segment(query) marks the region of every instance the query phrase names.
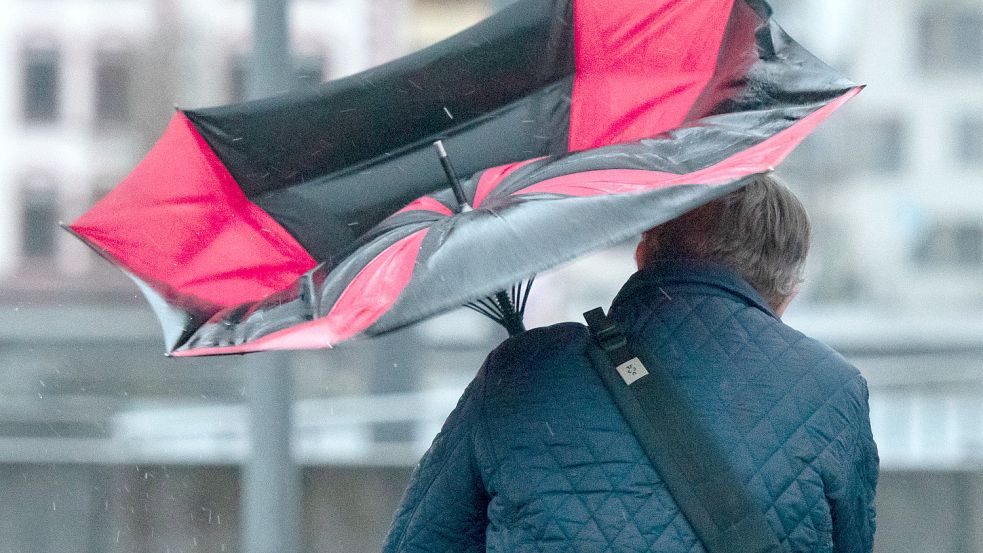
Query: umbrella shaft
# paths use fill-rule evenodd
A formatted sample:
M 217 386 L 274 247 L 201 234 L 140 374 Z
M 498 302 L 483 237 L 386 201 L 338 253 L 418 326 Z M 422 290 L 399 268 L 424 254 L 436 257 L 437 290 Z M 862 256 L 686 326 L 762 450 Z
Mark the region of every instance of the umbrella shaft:
M 441 140 L 439 140 L 433 143 L 437 150 L 439 158 L 445 173 L 453 191 L 458 204 L 458 210 L 462 212 L 467 211 L 471 209 L 458 177 L 451 163 Z
M 502 313 L 502 323 L 506 328 L 510 336 L 519 334 L 525 331 L 525 329 L 522 317 L 516 310 L 509 295 L 504 290 L 495 293 L 495 298 Z
M 442 165 L 454 192 L 455 197 L 459 205 L 463 206 L 468 204 L 468 202 L 458 178 L 448 158 L 442 156 L 441 161 Z

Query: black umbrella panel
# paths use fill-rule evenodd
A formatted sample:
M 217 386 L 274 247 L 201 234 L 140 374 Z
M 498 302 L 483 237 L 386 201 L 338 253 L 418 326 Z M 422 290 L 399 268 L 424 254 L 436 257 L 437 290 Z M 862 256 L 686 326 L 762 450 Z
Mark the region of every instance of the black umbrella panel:
M 801 48 L 771 20 L 768 5 L 756 0 L 662 0 L 641 3 L 625 0 L 521 0 L 469 30 L 410 56 L 312 90 L 243 104 L 176 113 L 165 134 L 128 178 L 69 228 L 129 274 L 147 295 L 164 327 L 167 351 L 178 356 L 331 346 L 357 336 L 379 334 L 488 295 L 588 251 L 616 243 L 743 185 L 748 177 L 775 167 L 811 130 L 860 89 Z M 458 197 L 451 190 L 432 144 L 441 139 L 463 179 Z

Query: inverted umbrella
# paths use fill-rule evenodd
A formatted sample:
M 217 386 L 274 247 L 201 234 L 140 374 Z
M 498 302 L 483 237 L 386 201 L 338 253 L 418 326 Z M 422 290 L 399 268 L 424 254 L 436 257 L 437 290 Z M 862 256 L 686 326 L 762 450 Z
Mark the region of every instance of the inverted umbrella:
M 620 241 L 746 184 L 751 176 L 771 169 L 826 117 L 860 89 L 801 48 L 772 21 L 766 3 L 754 0 L 523 0 L 458 35 L 412 55 L 307 92 L 210 109 L 177 112 L 160 140 L 128 178 L 69 228 L 131 276 L 150 300 L 164 328 L 167 351 L 174 355 L 199 355 L 331 346 L 356 336 L 379 334 L 488 295 L 577 255 Z M 430 144 L 441 139 L 464 180 L 455 195 Z

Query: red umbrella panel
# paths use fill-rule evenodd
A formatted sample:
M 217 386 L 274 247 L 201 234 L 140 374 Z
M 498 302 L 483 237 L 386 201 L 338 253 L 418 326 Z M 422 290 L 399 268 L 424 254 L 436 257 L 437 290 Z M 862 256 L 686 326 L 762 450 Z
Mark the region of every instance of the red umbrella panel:
M 793 42 L 771 19 L 767 4 L 752 0 L 652 1 L 522 0 L 476 26 L 423 51 L 307 92 L 242 104 L 176 113 L 164 135 L 130 176 L 69 229 L 127 272 L 148 296 L 164 327 L 167 352 L 178 356 L 331 346 L 357 336 L 379 334 L 482 297 L 588 251 L 613 244 L 737 188 L 778 164 L 811 130 L 860 89 Z M 442 139 L 457 169 L 467 176 L 461 187 L 470 209 L 461 210 L 431 144 Z

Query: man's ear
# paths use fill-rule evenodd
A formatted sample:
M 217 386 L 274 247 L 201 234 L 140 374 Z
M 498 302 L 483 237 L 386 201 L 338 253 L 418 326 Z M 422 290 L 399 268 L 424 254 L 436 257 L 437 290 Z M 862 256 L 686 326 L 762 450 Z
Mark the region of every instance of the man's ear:
M 775 313 L 780 319 L 784 314 L 784 313 L 792 301 L 797 295 L 801 287 L 797 286 L 792 293 L 777 305 L 772 307 Z
M 657 234 L 653 228 L 642 234 L 641 239 L 638 244 L 635 251 L 635 257 L 637 268 L 642 270 L 658 246 L 658 239 Z

